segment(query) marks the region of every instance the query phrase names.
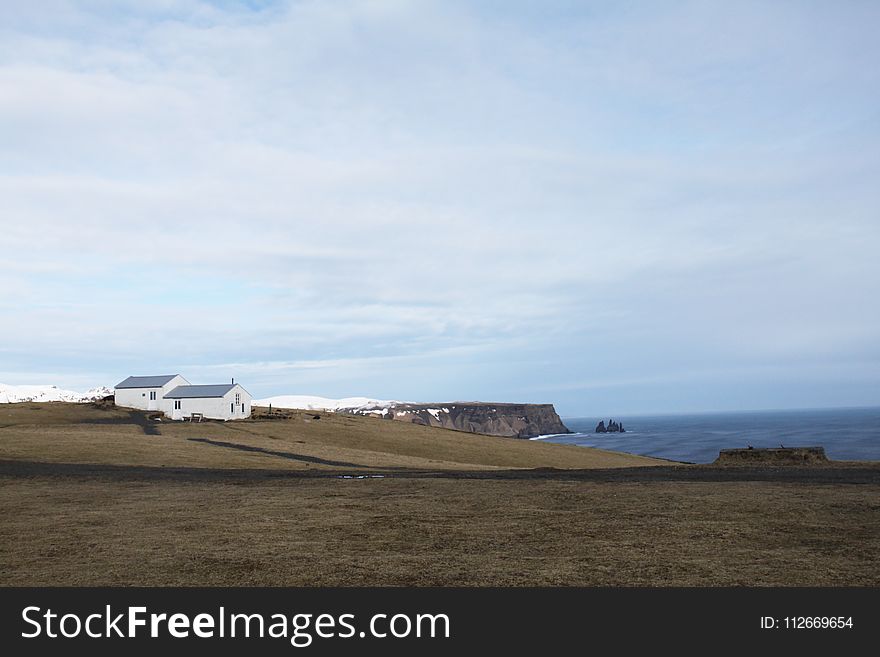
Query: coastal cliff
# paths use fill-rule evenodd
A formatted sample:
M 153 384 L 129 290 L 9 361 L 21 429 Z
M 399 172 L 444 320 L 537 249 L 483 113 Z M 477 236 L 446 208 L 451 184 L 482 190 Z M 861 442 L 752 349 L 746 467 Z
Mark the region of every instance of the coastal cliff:
M 253 401 L 254 407 L 268 407 L 270 417 L 273 409 L 297 409 L 376 417 L 468 432 L 515 438 L 531 438 L 542 435 L 571 433 L 561 420 L 552 404 L 532 404 L 469 402 L 421 403 L 356 397 L 337 399 L 300 395 L 281 395 Z
M 561 420 L 552 404 L 525 404 L 470 402 L 450 402 L 450 403 L 418 404 L 399 403 L 387 409 L 380 415 L 384 418 L 424 425 L 497 436 L 521 438 L 532 438 L 540 435 L 570 433 Z

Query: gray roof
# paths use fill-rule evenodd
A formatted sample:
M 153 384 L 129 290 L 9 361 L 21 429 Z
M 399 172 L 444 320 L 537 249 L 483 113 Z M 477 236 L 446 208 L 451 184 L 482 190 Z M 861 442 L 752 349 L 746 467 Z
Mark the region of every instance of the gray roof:
M 131 376 L 119 383 L 114 387 L 119 389 L 124 388 L 144 388 L 161 387 L 177 376 L 176 373 L 171 375 L 145 376 Z
M 178 386 L 171 391 L 165 394 L 163 398 L 170 399 L 193 398 L 205 398 L 222 397 L 238 384 L 219 384 L 217 385 L 188 385 Z

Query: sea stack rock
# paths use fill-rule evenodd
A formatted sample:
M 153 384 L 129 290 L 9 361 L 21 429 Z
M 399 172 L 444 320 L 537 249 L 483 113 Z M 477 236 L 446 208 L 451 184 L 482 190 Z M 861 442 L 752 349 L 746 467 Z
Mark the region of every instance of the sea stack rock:
M 621 433 L 625 432 L 623 425 L 612 419 L 610 419 L 607 427 L 604 420 L 599 422 L 594 432 L 597 433 L 614 433 L 618 432 Z

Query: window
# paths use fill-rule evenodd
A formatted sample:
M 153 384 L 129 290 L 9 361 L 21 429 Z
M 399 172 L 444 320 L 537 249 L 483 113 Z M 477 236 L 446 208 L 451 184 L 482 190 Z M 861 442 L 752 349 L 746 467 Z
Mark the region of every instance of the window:
M 240 393 L 236 393 L 235 396 L 235 404 L 237 405 L 241 403 L 240 400 L 241 396 Z
M 181 400 L 175 400 L 174 403 L 174 409 L 176 410 L 180 410 L 181 408 Z
M 234 403 L 231 403 L 230 406 L 230 413 L 234 413 Z
M 156 393 L 155 391 L 151 391 L 150 394 L 150 400 L 156 400 Z

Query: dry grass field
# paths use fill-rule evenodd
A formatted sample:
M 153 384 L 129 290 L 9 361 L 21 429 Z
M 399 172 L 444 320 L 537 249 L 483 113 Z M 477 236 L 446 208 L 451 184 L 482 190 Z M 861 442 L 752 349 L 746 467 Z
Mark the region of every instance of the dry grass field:
M 141 414 L 90 406 L 18 404 L 0 408 L 0 585 L 636 585 L 880 585 L 880 468 L 877 464 L 761 470 L 683 466 L 589 449 L 472 435 L 369 418 L 295 413 L 289 420 L 194 424 L 147 423 Z
M 115 408 L 104 409 L 91 404 L 26 403 L 0 406 L 0 459 L 36 460 L 49 462 L 218 468 L 335 469 L 373 469 L 406 468 L 447 470 L 550 467 L 561 468 L 605 468 L 662 465 L 664 461 L 600 450 L 480 435 L 361 416 L 335 415 L 331 413 L 294 412 L 289 419 L 191 423 L 147 420 L 145 413 Z

